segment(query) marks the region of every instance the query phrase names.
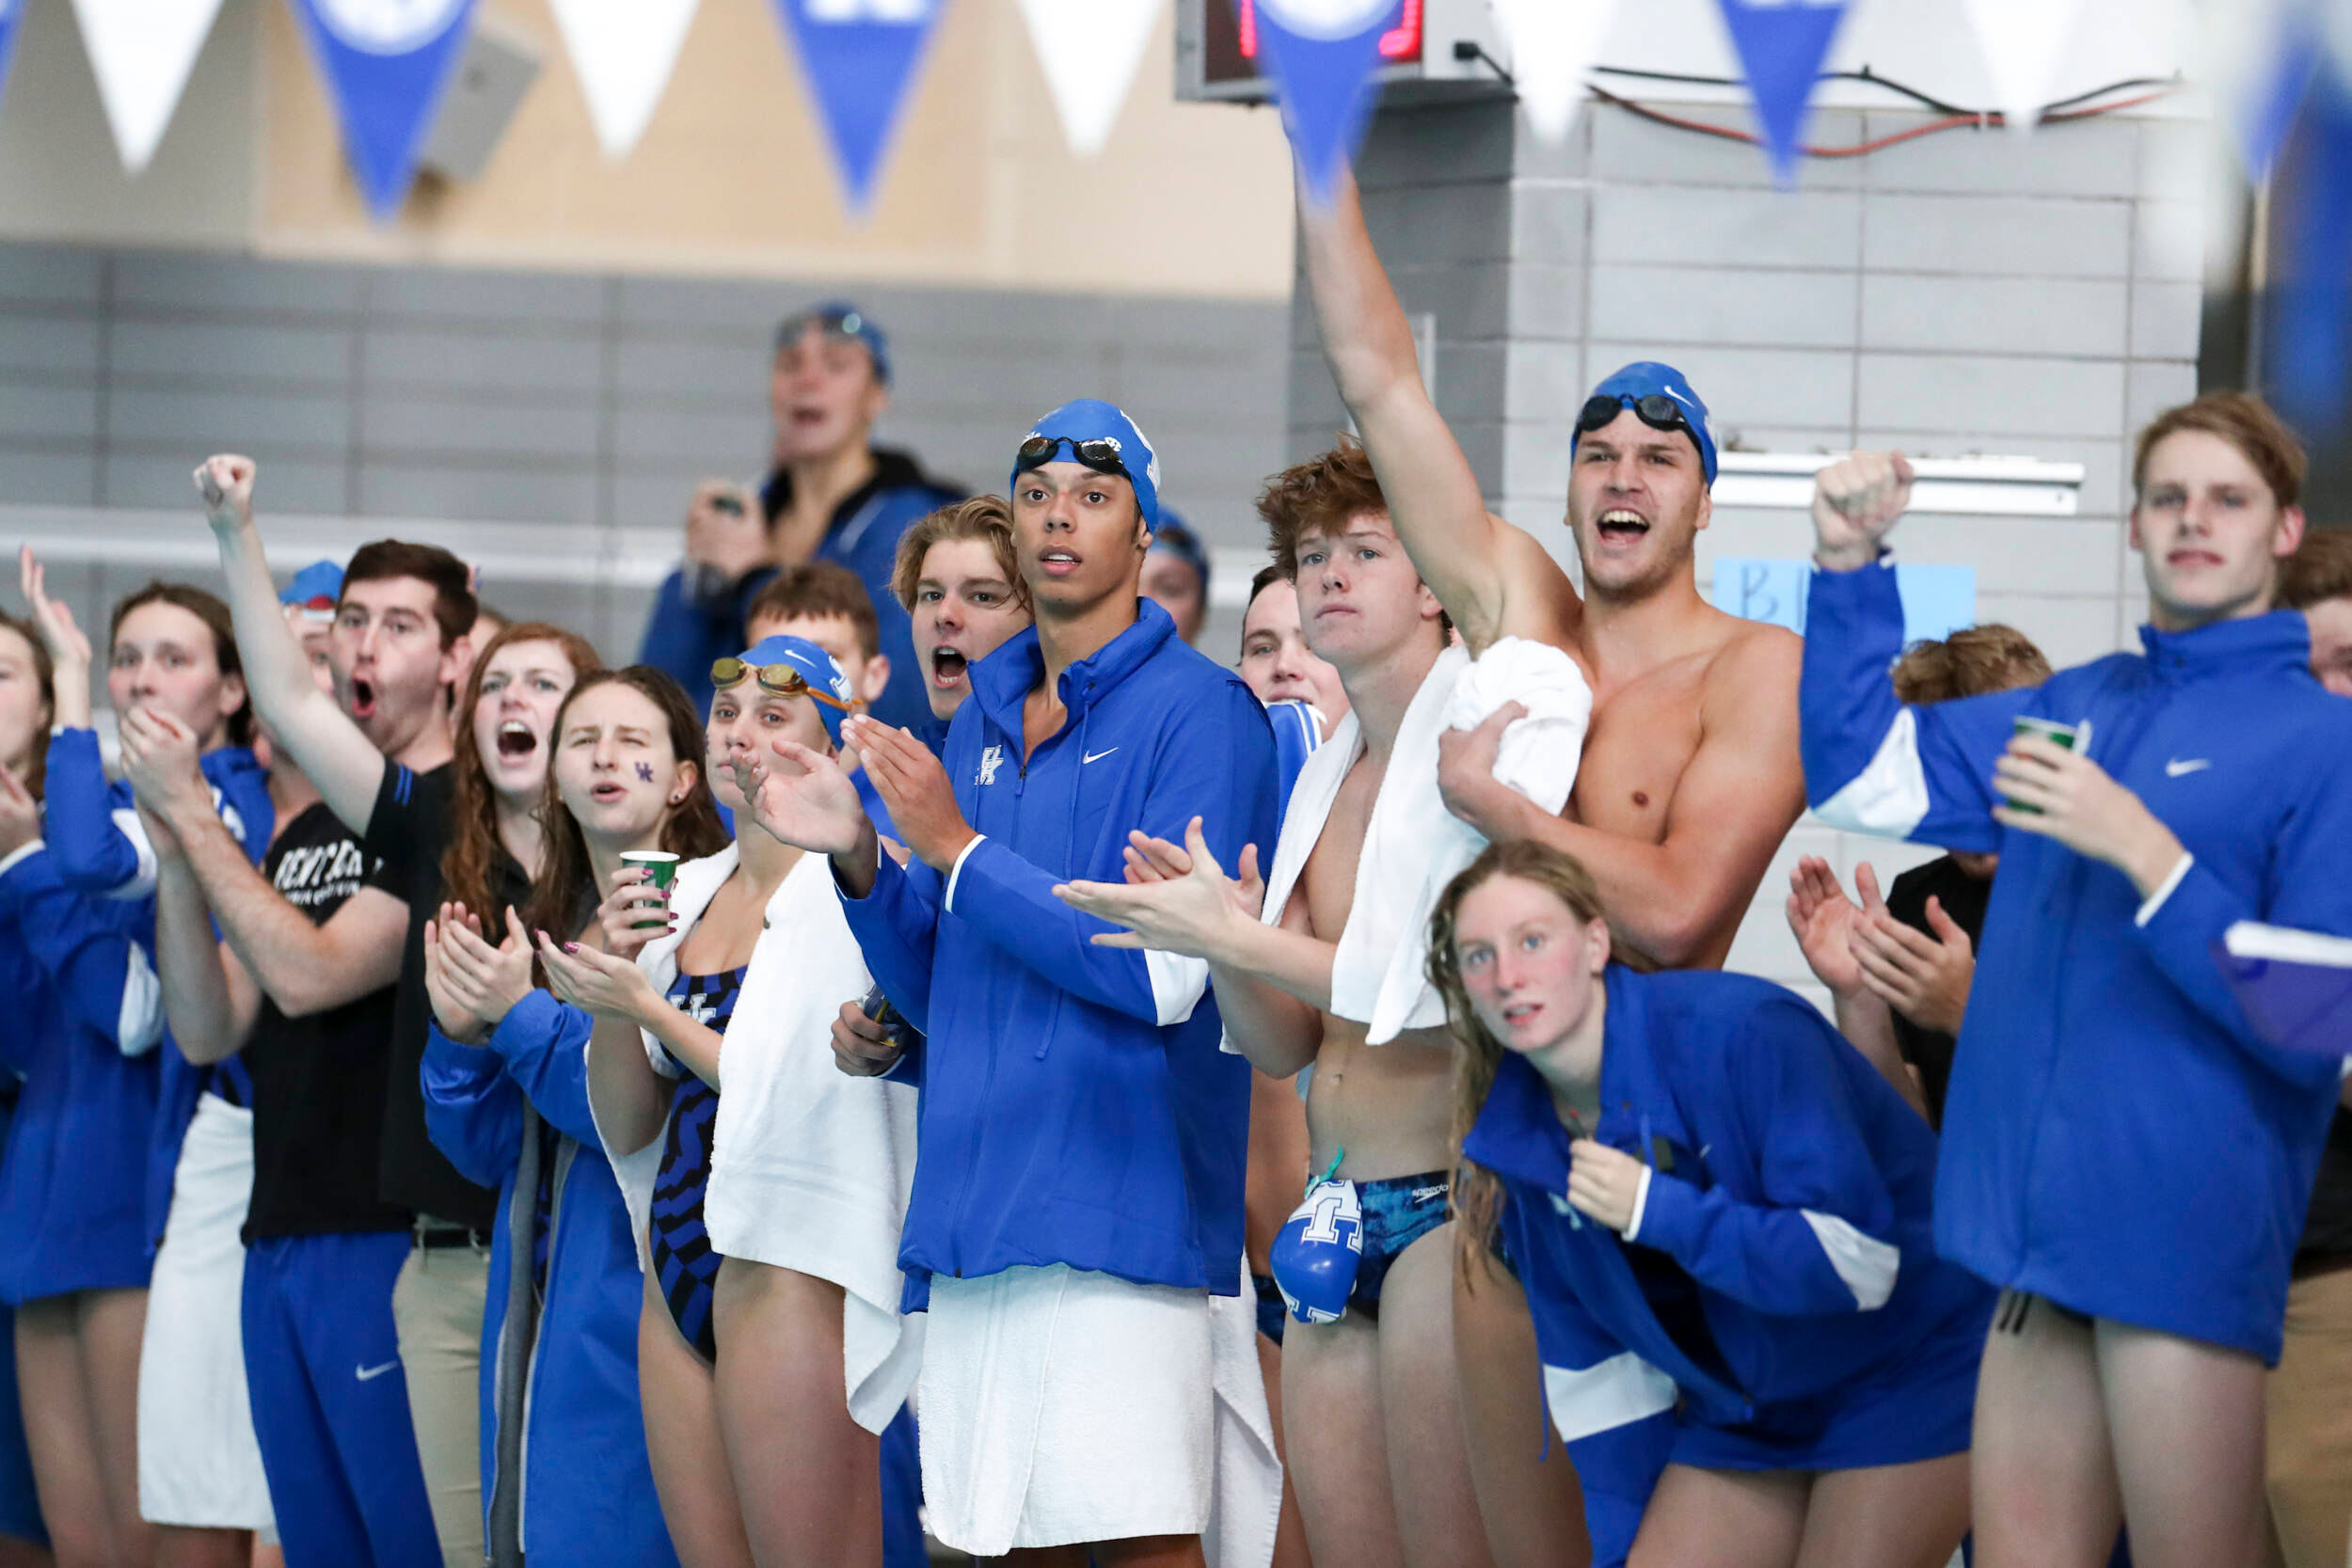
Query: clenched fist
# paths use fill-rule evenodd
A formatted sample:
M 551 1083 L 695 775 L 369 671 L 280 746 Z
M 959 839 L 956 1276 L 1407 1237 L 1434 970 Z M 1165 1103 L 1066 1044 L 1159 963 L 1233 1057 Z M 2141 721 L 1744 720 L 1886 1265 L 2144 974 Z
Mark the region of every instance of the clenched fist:
M 205 506 L 208 521 L 217 530 L 248 524 L 251 520 L 252 495 L 258 467 L 251 458 L 236 455 L 215 455 L 195 470 L 194 481 Z
M 1827 571 L 1851 571 L 1876 560 L 1880 541 L 1909 506 L 1915 469 L 1900 452 L 1855 452 L 1819 470 L 1812 514 L 1817 532 L 1816 563 Z

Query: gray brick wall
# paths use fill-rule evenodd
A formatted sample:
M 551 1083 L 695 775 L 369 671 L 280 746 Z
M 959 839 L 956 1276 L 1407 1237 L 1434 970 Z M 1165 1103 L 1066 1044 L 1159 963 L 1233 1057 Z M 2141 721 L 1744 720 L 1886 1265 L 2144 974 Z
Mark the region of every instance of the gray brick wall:
M 1001 490 L 1013 439 L 1038 413 L 1068 396 L 1101 395 L 1127 405 L 1162 450 L 1168 499 L 1219 545 L 1255 542 L 1249 497 L 1281 457 L 1285 308 L 1212 300 L 288 262 L 221 254 L 0 245 L 0 505 L 50 509 L 7 519 L 54 531 L 80 515 L 124 541 L 113 561 L 66 569 L 61 579 L 85 620 L 171 560 L 174 516 L 197 528 L 187 473 L 210 451 L 245 450 L 262 463 L 264 507 L 281 514 L 352 515 L 352 542 L 371 535 L 370 518 L 543 527 L 548 551 L 593 557 L 675 527 L 690 486 L 705 475 L 753 476 L 766 453 L 768 334 L 786 310 L 835 293 L 862 300 L 891 331 L 898 387 L 881 435 L 949 477 Z M 490 580 L 486 596 L 517 613 L 545 613 L 585 629 L 609 657 L 633 654 L 648 594 L 640 585 Z
M 1501 103 L 1380 112 L 1359 166 L 1368 219 L 1409 313 L 1435 316 L 1435 390 L 1497 510 L 1573 560 L 1562 519 L 1572 420 L 1588 386 L 1626 361 L 1655 356 L 1680 365 L 1710 405 L 1724 441 L 1779 452 L 1897 446 L 1921 455 L 2024 454 L 2085 464 L 2080 516 L 2068 519 L 1915 516 L 1897 536 L 1906 559 L 1974 566 L 1982 618 L 2013 622 L 2065 665 L 2127 643 L 2145 608 L 2124 529 L 2130 436 L 2157 410 L 2194 394 L 2200 323 L 2201 191 L 2183 179 L 2201 165 L 2179 145 L 2198 130 L 2176 121 L 2118 118 L 2045 130 L 2023 146 L 2002 132 L 1931 135 L 1851 161 L 1809 161 L 1797 192 L 1776 191 L 1756 149 L 1677 131 L 1596 104 L 1561 149 L 1535 145 Z M 1733 965 L 1798 985 L 1809 979 L 1778 910 L 1798 854 L 1905 866 L 1918 851 L 1849 839 L 1806 821 L 1792 833 L 1742 932 Z M 1295 457 L 1321 448 L 1343 420 L 1302 296 L 1294 298 L 1290 448 Z M 1717 555 L 1797 557 L 1811 547 L 1804 513 L 1721 507 L 1697 546 L 1703 591 Z M 1824 110 L 1811 128 L 1817 144 L 1851 143 L 1909 128 L 1923 116 Z

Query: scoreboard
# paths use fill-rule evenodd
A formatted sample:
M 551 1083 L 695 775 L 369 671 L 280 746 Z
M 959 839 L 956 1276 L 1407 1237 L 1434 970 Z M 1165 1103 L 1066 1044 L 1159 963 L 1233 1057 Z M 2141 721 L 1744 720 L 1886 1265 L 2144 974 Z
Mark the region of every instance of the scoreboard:
M 1495 68 L 1508 69 L 1508 57 L 1489 0 L 1401 0 L 1390 28 L 1380 38 L 1377 80 L 1388 88 L 1391 99 L 1462 97 L 1507 91 Z M 1276 96 L 1269 68 L 1260 46 L 1256 0 L 1177 0 L 1177 96 L 1184 100 L 1264 103 Z

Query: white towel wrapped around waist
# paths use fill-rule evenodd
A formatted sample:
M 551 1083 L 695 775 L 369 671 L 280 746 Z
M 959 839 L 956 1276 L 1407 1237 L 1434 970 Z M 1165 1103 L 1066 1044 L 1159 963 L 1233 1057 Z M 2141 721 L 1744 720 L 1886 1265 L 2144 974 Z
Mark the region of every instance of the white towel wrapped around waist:
M 1361 844 L 1349 922 L 1335 946 L 1331 1012 L 1367 1024 L 1370 1043 L 1382 1044 L 1406 1030 L 1440 1027 L 1446 1022 L 1442 1000 L 1425 977 L 1425 946 L 1429 917 L 1445 885 L 1485 847 L 1485 837 L 1447 811 L 1438 785 L 1438 740 L 1447 728 L 1473 728 L 1508 702 L 1519 702 L 1528 713 L 1503 732 L 1496 769 L 1497 779 L 1552 815 L 1563 810 L 1573 786 L 1593 699 L 1581 673 L 1565 653 L 1548 644 L 1506 637 L 1474 661 L 1457 646 L 1440 655 L 1406 710 Z M 1310 756 L 1295 785 L 1270 871 L 1262 920 L 1278 925 L 1346 776 L 1365 749 L 1359 721 L 1352 712 L 1327 743 Z

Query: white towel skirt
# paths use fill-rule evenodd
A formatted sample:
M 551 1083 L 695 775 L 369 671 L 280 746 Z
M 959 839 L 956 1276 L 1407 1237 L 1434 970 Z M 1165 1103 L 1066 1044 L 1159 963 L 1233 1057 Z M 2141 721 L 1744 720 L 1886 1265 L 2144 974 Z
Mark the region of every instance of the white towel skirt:
M 930 1531 L 951 1547 L 986 1558 L 1016 1549 L 1169 1534 L 1200 1534 L 1209 1528 L 1216 1472 L 1211 1299 L 1206 1291 L 1136 1284 L 1104 1274 L 1056 1266 L 1016 1267 L 977 1280 L 933 1276 L 920 1388 L 922 1472 Z
M 250 1112 L 207 1092 L 200 1098 L 181 1151 L 164 1240 L 152 1266 L 137 1391 L 138 1492 L 141 1516 L 152 1523 L 187 1527 L 267 1530 L 274 1517 L 251 1417 L 242 1338 L 243 1227 L 254 1174 Z

